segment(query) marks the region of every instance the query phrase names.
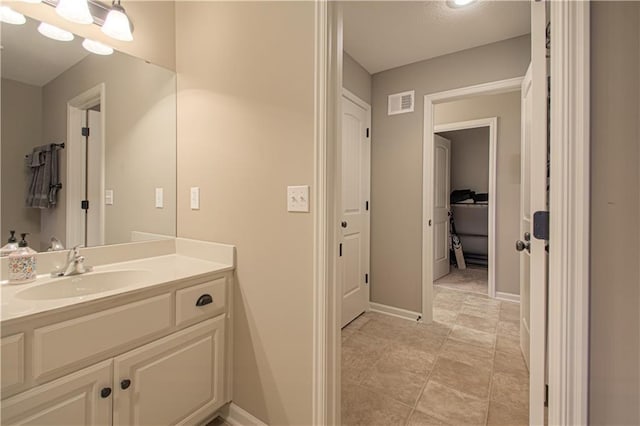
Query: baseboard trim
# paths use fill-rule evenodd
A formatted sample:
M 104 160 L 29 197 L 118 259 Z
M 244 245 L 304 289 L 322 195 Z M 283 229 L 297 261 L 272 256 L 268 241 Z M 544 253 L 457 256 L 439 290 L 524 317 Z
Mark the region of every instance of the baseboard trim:
M 516 303 L 520 304 L 520 295 L 510 293 L 502 292 L 496 292 L 496 299 L 499 299 L 505 301 Z
M 370 311 L 376 312 L 392 316 L 408 320 L 415 321 L 419 320 L 421 317 L 420 313 L 407 310 L 377 303 L 370 302 Z
M 237 405 L 232 402 L 222 409 L 219 414 L 225 421 L 227 423 L 232 426 L 267 426 L 265 423 Z

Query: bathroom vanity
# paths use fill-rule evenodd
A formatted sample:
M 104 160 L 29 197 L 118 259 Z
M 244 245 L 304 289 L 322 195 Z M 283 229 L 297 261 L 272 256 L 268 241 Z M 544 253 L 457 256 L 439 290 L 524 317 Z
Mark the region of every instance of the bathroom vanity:
M 232 310 L 234 247 L 176 239 L 170 240 L 86 249 L 87 262 L 98 261 L 93 272 L 76 276 L 56 278 L 41 277 L 34 283 L 15 286 L 2 283 L 2 424 L 164 425 L 175 424 L 198 424 L 210 419 L 218 409 L 231 400 Z M 39 264 L 54 265 L 62 254 L 42 254 Z M 112 263 L 100 263 L 100 258 Z

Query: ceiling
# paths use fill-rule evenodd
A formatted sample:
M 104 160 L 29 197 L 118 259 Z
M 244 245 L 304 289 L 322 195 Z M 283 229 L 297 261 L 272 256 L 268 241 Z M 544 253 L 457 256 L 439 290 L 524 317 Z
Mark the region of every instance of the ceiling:
M 64 42 L 52 40 L 43 36 L 37 31 L 38 21 L 28 18 L 25 25 L 17 25 L 1 24 L 1 31 L 2 57 L 1 76 L 5 78 L 40 87 L 45 85 L 66 70 L 90 54 L 81 45 L 82 38 L 76 37 L 72 42 Z
M 411 63 L 475 47 L 530 33 L 530 1 L 495 1 L 481 0 L 465 8 L 454 9 L 449 7 L 445 0 L 430 1 L 343 1 L 344 19 L 344 49 L 350 55 L 372 74 Z

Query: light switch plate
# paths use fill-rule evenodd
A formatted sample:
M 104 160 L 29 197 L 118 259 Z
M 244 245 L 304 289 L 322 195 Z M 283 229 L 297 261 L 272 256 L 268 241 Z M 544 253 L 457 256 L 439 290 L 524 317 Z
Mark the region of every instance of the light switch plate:
M 289 212 L 309 212 L 309 185 L 304 185 L 302 186 L 288 186 L 287 191 L 287 206 Z
M 199 210 L 200 208 L 200 191 L 199 187 L 191 187 L 190 192 L 190 205 L 192 210 Z
M 155 207 L 158 208 L 163 208 L 163 188 L 155 188 Z
M 114 190 L 109 189 L 105 190 L 105 205 L 113 205 L 113 191 Z

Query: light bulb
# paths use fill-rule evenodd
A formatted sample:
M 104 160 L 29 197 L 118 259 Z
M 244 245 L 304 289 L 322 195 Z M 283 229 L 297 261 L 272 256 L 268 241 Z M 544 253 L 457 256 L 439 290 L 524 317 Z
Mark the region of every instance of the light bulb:
M 47 37 L 54 40 L 61 41 L 71 41 L 74 39 L 74 35 L 70 32 L 57 27 L 42 21 L 38 27 L 38 32 Z
M 56 12 L 62 17 L 72 22 L 82 24 L 89 24 L 93 23 L 93 17 L 90 13 L 87 0 L 59 0 L 59 1 L 56 7 Z
M 42 0 L 22 0 L 23 2 L 32 4 L 36 4 L 41 3 Z
M 463 6 L 469 5 L 470 4 L 477 0 L 454 0 L 454 3 L 458 6 L 462 7 Z
M 97 41 L 89 39 L 85 39 L 82 44 L 85 49 L 92 53 L 100 55 L 111 55 L 114 49 L 106 45 Z
M 25 16 L 15 11 L 7 6 L 0 6 L 0 21 L 8 24 L 19 25 L 25 24 L 26 20 Z
M 133 39 L 130 23 L 125 11 L 120 5 L 114 3 L 106 18 L 102 28 L 103 33 L 117 40 L 124 41 L 132 41 Z

